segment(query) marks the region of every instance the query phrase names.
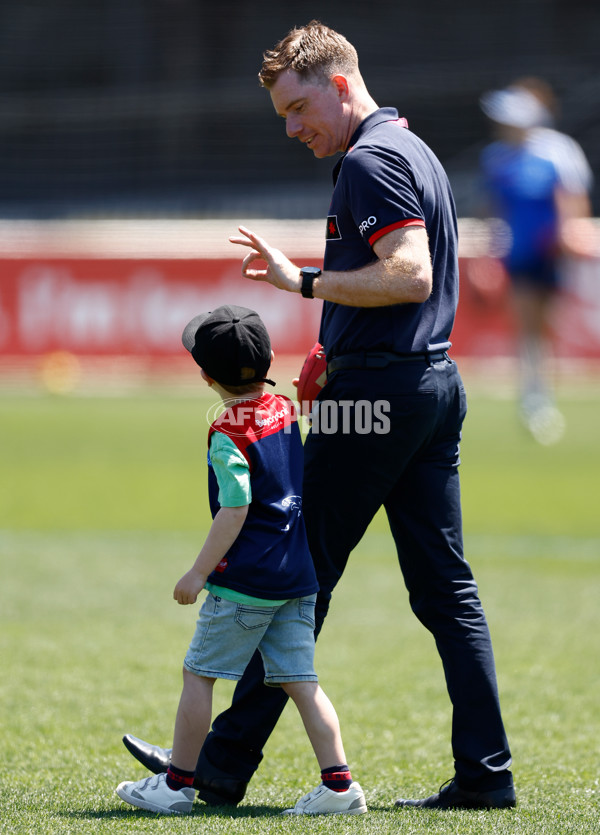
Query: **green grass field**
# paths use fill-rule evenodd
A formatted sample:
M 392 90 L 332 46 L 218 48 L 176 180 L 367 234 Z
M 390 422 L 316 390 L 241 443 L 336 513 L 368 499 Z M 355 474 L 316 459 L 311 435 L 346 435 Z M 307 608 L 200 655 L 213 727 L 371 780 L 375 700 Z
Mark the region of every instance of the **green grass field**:
M 600 831 L 600 442 L 598 438 L 600 389 L 563 392 L 561 404 L 568 420 L 567 436 L 553 448 L 537 447 L 516 424 L 513 401 L 472 391 L 462 451 L 466 545 L 492 629 L 505 720 L 513 751 L 519 806 L 511 811 L 444 813 L 393 809 L 395 797 L 428 795 L 452 775 L 449 708 L 440 664 L 431 639 L 411 615 L 384 517 L 378 517 L 350 561 L 316 651 L 321 683 L 337 707 L 354 776 L 364 787 L 371 812 L 358 818 L 283 819 L 276 814 L 318 783 L 317 767 L 297 714 L 289 706 L 266 748 L 265 758 L 240 807 L 213 810 L 198 803 L 189 818 L 162 818 L 127 807 L 113 792 L 119 781 L 145 776 L 120 743 L 125 731 L 168 746 L 179 695 L 181 661 L 193 629 L 196 607 L 178 607 L 170 597 L 174 583 L 193 561 L 209 522 L 206 505 L 205 414 L 212 400 L 170 392 L 146 392 L 134 397 L 54 397 L 47 395 L 0 396 L 0 600 L 2 767 L 0 786 L 0 831 L 8 833 L 153 832 L 266 833 L 279 832 L 444 833 L 591 834 Z M 216 709 L 226 706 L 232 686 L 222 681 L 216 686 Z

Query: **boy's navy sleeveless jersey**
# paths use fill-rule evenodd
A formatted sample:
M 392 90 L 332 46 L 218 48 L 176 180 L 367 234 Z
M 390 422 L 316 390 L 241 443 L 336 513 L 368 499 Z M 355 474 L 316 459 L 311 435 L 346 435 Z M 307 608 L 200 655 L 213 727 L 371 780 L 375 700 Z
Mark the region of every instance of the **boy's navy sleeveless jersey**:
M 377 259 L 372 246 L 380 237 L 395 229 L 411 225 L 426 226 L 433 267 L 433 289 L 430 297 L 425 303 L 403 304 L 369 308 L 357 308 L 324 301 L 319 341 L 325 346 L 328 358 L 358 351 L 389 351 L 408 353 L 448 349 L 458 300 L 457 228 L 455 206 L 446 174 L 437 158 L 425 143 L 408 130 L 406 122 L 394 108 L 382 108 L 365 118 L 354 134 L 347 152 L 338 163 L 334 171 L 335 186 L 327 220 L 324 266 L 326 270 L 349 271 L 358 269 Z
M 281 600 L 305 596 L 318 592 L 318 585 L 307 541 L 302 510 L 303 448 L 293 403 L 286 396 L 264 393 L 260 398 L 239 403 L 228 409 L 209 428 L 209 444 L 213 432 L 221 432 L 231 439 L 247 460 L 250 473 L 252 497 L 246 520 L 238 537 L 221 562 L 208 578 L 210 582 L 249 595 L 266 599 Z M 209 498 L 213 518 L 219 509 L 217 480 L 209 456 Z

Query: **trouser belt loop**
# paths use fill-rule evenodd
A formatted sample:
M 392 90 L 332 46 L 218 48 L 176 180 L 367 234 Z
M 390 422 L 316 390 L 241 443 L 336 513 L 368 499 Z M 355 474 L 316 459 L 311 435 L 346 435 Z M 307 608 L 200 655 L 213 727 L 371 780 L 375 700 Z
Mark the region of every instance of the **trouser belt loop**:
M 436 352 L 431 352 L 426 354 L 425 357 L 429 365 L 432 365 L 438 362 L 441 362 L 445 360 L 449 360 L 449 357 L 446 351 L 440 351 Z

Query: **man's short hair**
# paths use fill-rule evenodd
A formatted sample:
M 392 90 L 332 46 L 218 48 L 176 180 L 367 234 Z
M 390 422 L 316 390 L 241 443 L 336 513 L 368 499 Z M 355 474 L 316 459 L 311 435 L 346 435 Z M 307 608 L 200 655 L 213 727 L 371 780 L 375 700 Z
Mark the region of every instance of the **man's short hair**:
M 274 85 L 281 73 L 291 69 L 301 77 L 303 81 L 311 80 L 316 82 L 328 80 L 336 72 L 350 75 L 358 73 L 358 56 L 355 48 L 345 37 L 317 20 L 313 20 L 304 26 L 292 29 L 272 50 L 267 50 L 263 56 L 263 62 L 259 75 L 260 84 L 268 89 Z

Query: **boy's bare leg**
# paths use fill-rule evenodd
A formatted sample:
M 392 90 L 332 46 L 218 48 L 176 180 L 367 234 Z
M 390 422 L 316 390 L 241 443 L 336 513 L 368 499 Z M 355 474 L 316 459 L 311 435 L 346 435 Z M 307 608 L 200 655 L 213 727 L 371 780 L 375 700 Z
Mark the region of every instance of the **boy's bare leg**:
M 363 791 L 358 782 L 353 781 L 350 770 L 346 762 L 346 757 L 342 741 L 338 716 L 332 704 L 317 682 L 305 682 L 282 683 L 282 687 L 295 703 L 299 711 L 321 770 L 321 783 L 296 803 L 294 807 L 286 809 L 282 814 L 291 815 L 343 814 L 362 814 L 368 811 Z
M 183 669 L 183 686 L 176 718 L 171 762 L 166 773 L 162 772 L 136 782 L 128 781 L 122 782 L 115 791 L 121 799 L 134 806 L 159 814 L 182 814 L 191 812 L 195 796 L 193 780 L 197 759 L 210 726 L 212 707 L 212 696 L 214 679 L 197 676 Z
M 335 765 L 347 763 L 343 746 L 338 716 L 331 702 L 317 682 L 293 682 L 282 684 L 282 687 L 295 703 L 300 714 L 320 767 L 322 770 Z
M 212 708 L 212 698 L 215 679 L 195 675 L 183 669 L 183 687 L 176 717 L 171 761 L 174 766 L 185 771 L 195 771 L 198 756 L 210 727 Z

